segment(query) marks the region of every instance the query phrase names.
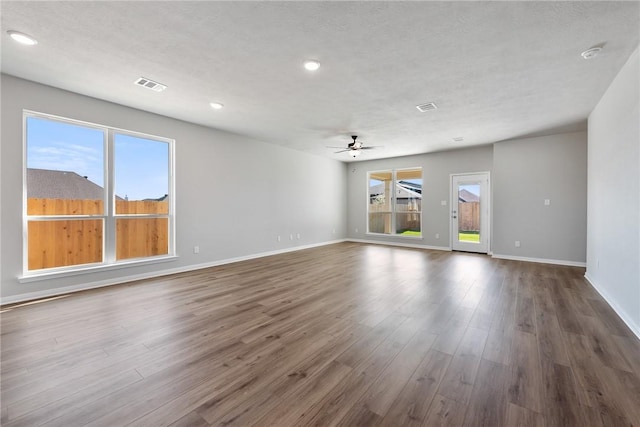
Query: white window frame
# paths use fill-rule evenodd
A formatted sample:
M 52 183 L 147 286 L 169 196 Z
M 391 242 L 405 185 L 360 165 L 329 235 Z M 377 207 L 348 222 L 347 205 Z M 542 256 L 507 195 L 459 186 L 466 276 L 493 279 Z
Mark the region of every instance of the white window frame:
M 23 227 L 23 274 L 19 279 L 24 282 L 55 277 L 63 277 L 88 272 L 92 272 L 134 265 L 154 263 L 176 259 L 175 217 L 175 140 L 169 138 L 82 121 L 29 110 L 23 110 L 23 207 L 22 211 Z M 104 158 L 104 182 L 103 203 L 104 209 L 102 215 L 28 215 L 27 208 L 27 149 L 28 145 L 27 124 L 27 118 L 36 118 L 90 128 L 102 131 L 104 136 L 103 142 Z M 114 141 L 116 134 L 131 136 L 162 142 L 168 144 L 168 193 L 169 208 L 167 214 L 116 214 L 115 194 Z M 67 220 L 70 219 L 103 219 L 102 250 L 103 258 L 102 262 L 75 265 L 33 270 L 28 270 L 28 221 L 42 221 Z M 128 219 L 131 218 L 168 218 L 168 254 L 139 258 L 116 260 L 116 219 Z
M 424 176 L 422 167 L 405 167 L 407 168 L 373 170 L 367 172 L 366 189 L 366 234 L 374 236 L 392 237 L 406 239 L 414 239 L 422 240 L 424 235 L 422 212 L 422 202 L 421 205 L 421 210 L 419 211 L 420 225 L 420 236 L 413 236 L 397 234 L 396 225 L 396 218 L 397 214 L 396 205 L 396 192 L 397 172 L 412 170 L 420 170 L 423 182 L 423 190 L 424 188 Z M 371 175 L 378 173 L 387 173 L 391 171 L 392 177 L 392 187 L 390 204 L 391 204 L 391 228 L 392 234 L 370 232 L 369 224 L 370 186 Z

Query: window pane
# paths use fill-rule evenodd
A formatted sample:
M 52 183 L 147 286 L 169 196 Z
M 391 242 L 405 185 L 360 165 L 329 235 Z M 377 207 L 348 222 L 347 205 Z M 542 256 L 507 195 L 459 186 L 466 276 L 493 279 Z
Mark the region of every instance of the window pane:
M 116 207 L 116 214 L 168 214 L 169 175 L 169 143 L 121 134 L 116 134 L 114 138 L 114 156 Z
M 116 219 L 116 260 L 164 255 L 168 254 L 168 237 L 169 225 L 168 218 L 135 218 L 131 219 Z
M 102 215 L 104 210 L 103 204 L 104 194 L 104 132 L 100 130 L 37 117 L 27 117 L 27 215 Z
M 391 226 L 391 213 L 369 213 L 369 233 L 377 233 L 390 234 Z
M 369 233 L 376 233 L 391 234 L 391 215 L 392 207 L 391 203 L 392 193 L 392 171 L 384 171 L 382 172 L 373 172 L 369 174 L 369 202 L 368 206 L 369 218 Z
M 82 264 L 102 262 L 103 253 L 103 219 L 73 219 L 75 220 L 28 221 L 28 269 L 33 270 Z
M 480 243 L 480 184 L 467 184 L 458 186 L 458 229 L 459 233 L 458 237 L 459 241 L 474 243 Z
M 396 226 L 396 234 L 412 236 L 421 236 L 421 221 L 422 181 L 422 169 L 412 169 L 410 170 L 402 170 L 396 172 L 395 198 Z

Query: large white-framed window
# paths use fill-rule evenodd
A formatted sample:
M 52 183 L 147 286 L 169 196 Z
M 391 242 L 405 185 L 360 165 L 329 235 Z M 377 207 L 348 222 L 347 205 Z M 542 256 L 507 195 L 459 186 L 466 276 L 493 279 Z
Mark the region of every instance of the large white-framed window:
M 24 138 L 23 220 L 24 250 L 23 277 L 72 272 L 121 264 L 157 260 L 175 255 L 174 158 L 174 140 L 166 138 L 25 110 L 23 114 Z
M 395 169 L 368 172 L 367 177 L 368 192 L 367 209 L 367 232 L 371 234 L 378 234 L 408 237 L 422 237 L 421 223 L 422 219 L 422 168 L 417 168 Z

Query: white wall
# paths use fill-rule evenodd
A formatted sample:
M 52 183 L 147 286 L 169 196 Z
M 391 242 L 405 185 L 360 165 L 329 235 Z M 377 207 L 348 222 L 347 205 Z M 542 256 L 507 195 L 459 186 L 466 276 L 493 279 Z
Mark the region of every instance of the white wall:
M 540 137 L 512 140 L 494 144 L 493 205 L 493 252 L 496 257 L 539 259 L 584 265 L 586 257 L 587 132 L 575 132 Z M 521 246 L 516 249 L 514 241 L 519 241 Z M 544 204 L 545 199 L 550 201 L 549 205 Z
M 611 305 L 640 338 L 640 118 L 639 53 L 637 48 L 607 90 L 588 119 L 588 198 L 587 277 Z
M 450 194 L 450 174 L 459 173 L 492 171 L 492 145 L 444 152 L 351 163 L 348 167 L 348 237 L 352 239 L 360 239 L 390 243 L 446 248 L 450 248 Z M 366 234 L 367 198 L 367 172 L 379 170 L 408 168 L 411 167 L 423 167 L 422 229 L 423 239 L 371 235 Z M 448 201 L 446 206 L 441 205 L 442 200 Z M 440 234 L 439 240 L 434 236 Z
M 1 75 L 2 94 L 1 167 L 1 199 L 0 220 L 1 248 L 1 297 L 4 302 L 95 284 L 114 283 L 125 277 L 154 274 L 274 251 L 323 243 L 345 237 L 346 213 L 346 165 L 340 162 L 307 154 L 240 136 L 152 114 L 8 76 Z M 18 278 L 22 273 L 22 109 L 36 111 L 176 139 L 176 169 L 177 261 L 19 284 Z M 288 235 L 300 233 L 301 238 L 290 242 Z M 200 254 L 193 254 L 193 245 L 200 245 Z M 277 235 L 282 235 L 282 242 L 277 242 Z

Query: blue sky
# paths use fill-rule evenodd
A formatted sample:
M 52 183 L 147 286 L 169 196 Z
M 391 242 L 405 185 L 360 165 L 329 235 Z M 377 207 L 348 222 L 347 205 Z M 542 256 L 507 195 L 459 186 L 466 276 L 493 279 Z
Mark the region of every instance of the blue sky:
M 32 117 L 27 118 L 27 167 L 75 172 L 104 187 L 104 165 L 103 132 L 96 129 Z M 169 144 L 162 142 L 126 135 L 116 134 L 114 138 L 114 159 L 116 186 L 115 190 L 117 195 L 124 198 L 126 196 L 131 200 L 140 200 L 148 198 L 159 198 L 168 193 L 168 154 Z

